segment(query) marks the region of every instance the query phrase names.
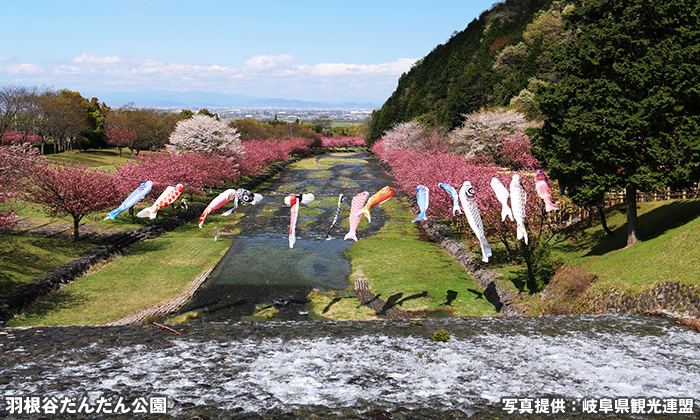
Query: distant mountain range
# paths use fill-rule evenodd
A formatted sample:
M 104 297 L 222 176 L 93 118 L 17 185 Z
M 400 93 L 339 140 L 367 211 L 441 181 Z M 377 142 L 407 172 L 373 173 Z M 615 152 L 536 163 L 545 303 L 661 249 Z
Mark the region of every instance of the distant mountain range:
M 94 97 L 111 107 L 116 108 L 132 103 L 137 107 L 194 109 L 239 107 L 244 108 L 300 108 L 304 109 L 315 108 L 331 108 L 350 109 L 354 108 L 369 109 L 377 109 L 377 105 L 372 103 L 332 102 L 324 102 L 292 100 L 279 98 L 266 98 L 252 97 L 244 95 L 202 91 L 162 91 L 142 90 L 134 92 L 119 92 L 87 94 L 88 99 Z

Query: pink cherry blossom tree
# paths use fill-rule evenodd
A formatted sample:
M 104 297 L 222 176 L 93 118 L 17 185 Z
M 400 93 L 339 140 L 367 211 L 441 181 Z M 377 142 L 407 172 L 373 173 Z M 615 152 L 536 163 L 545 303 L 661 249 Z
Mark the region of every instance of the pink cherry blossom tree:
M 0 229 L 7 229 L 11 228 L 16 217 L 14 210 L 15 198 L 17 198 L 19 193 L 27 184 L 30 175 L 34 172 L 36 167 L 44 162 L 45 158 L 38 154 L 38 149 L 29 145 L 28 143 L 18 143 L 7 146 L 0 146 Z
M 530 150 L 531 146 L 530 138 L 522 132 L 517 132 L 503 136 L 501 141 L 497 148 L 495 159 L 500 164 L 514 170 L 520 170 L 533 171 L 540 168 L 540 163 L 532 154 Z
M 48 216 L 53 217 L 60 217 L 71 216 L 74 225 L 73 236 L 74 241 L 79 241 L 80 236 L 79 231 L 80 221 L 87 215 L 98 212 L 119 204 L 123 198 L 115 186 L 111 175 L 96 171 L 90 170 L 89 165 L 53 164 L 46 164 L 38 167 L 31 177 L 32 181 L 25 191 L 25 199 L 41 205 Z
M 136 132 L 128 128 L 112 125 L 107 125 L 105 129 L 106 140 L 108 144 L 117 147 L 120 157 L 122 156 L 122 148 L 126 147 L 131 148 L 136 140 Z
M 237 159 L 242 175 L 254 175 L 262 173 L 271 164 L 275 162 L 284 162 L 290 159 L 292 154 L 308 150 L 311 140 L 299 137 L 280 140 L 276 139 L 258 140 L 251 140 L 243 142 L 245 152 Z
M 240 175 L 237 165 L 224 156 L 193 152 L 183 152 L 179 153 L 164 151 L 140 155 L 135 161 L 130 161 L 118 167 L 116 176 L 122 193 L 128 193 L 139 183 L 150 180 L 154 183 L 151 195 L 156 197 L 169 185 L 183 184 L 185 192 L 203 194 L 206 187 L 210 187 L 237 179 Z
M 11 229 L 15 220 L 17 217 L 14 212 L 12 208 L 7 208 L 10 203 L 13 194 L 4 192 L 3 184 L 0 184 L 0 230 L 4 230 Z
M 321 146 L 324 148 L 337 148 L 356 147 L 360 147 L 365 146 L 365 139 L 360 136 L 333 136 L 331 137 L 322 137 L 321 142 Z
M 390 166 L 398 188 L 409 195 L 416 195 L 416 185 L 425 185 L 430 189 L 429 218 L 449 220 L 455 228 L 463 233 L 474 250 L 479 248 L 476 238 L 463 215 L 452 216 L 452 197 L 438 186 L 439 182 L 452 185 L 458 192 L 465 180 L 472 183 L 488 240 L 503 243 L 508 261 L 523 262 L 527 270 L 527 284 L 531 293 L 540 288 L 535 279 L 541 252 L 540 245 L 551 238 L 552 226 L 544 211 L 544 206 L 535 191 L 533 173 L 514 171 L 488 163 L 475 164 L 464 157 L 442 152 L 428 152 L 411 149 L 392 149 L 386 147 L 383 139 L 373 144 L 372 151 L 379 159 Z M 526 210 L 527 219 L 526 224 L 529 237 L 528 245 L 516 238 L 516 223 L 508 219 L 501 221 L 501 205 L 491 187 L 490 183 L 492 178 L 497 178 L 508 188 L 514 173 L 519 173 L 524 189 L 527 193 Z
M 521 112 L 510 109 L 484 109 L 463 115 L 465 119 L 460 127 L 450 132 L 448 139 L 451 149 L 454 153 L 472 156 L 494 156 L 503 136 L 522 131 L 531 125 Z

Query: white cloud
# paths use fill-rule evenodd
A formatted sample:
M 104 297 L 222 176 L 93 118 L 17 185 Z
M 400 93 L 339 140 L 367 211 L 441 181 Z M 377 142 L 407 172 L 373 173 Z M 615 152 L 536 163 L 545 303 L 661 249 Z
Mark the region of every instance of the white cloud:
M 356 100 L 381 101 L 395 89 L 399 76 L 410 69 L 417 60 L 404 58 L 392 62 L 375 64 L 330 63 L 306 64 L 294 64 L 295 59 L 291 54 L 254 56 L 245 61 L 241 67 L 229 67 L 218 64 L 204 64 L 191 62 L 171 63 L 147 59 L 138 59 L 115 56 L 91 55 L 83 53 L 70 62 L 45 69 L 34 64 L 8 65 L 0 69 L 0 81 L 4 73 L 13 83 L 33 84 L 46 84 L 78 91 L 88 89 L 99 92 L 106 88 L 132 90 L 144 89 L 161 90 L 206 90 L 266 97 L 283 97 L 291 99 L 320 100 Z
M 251 72 L 264 71 L 277 68 L 287 68 L 294 61 L 294 57 L 288 54 L 284 54 L 282 55 L 259 55 L 249 59 L 244 62 L 243 71 L 246 72 Z
M 81 64 L 104 65 L 109 65 L 118 63 L 120 60 L 120 56 L 111 56 L 93 55 L 82 53 L 80 56 L 76 57 L 73 61 L 74 64 Z
M 25 64 L 7 66 L 8 73 L 17 75 L 18 74 L 40 74 L 44 73 L 44 69 L 41 67 L 33 64 L 27 63 L 23 63 Z

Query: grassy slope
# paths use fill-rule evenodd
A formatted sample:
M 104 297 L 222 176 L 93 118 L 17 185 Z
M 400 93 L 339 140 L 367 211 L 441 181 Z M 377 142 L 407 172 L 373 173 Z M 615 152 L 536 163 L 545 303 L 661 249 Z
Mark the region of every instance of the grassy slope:
M 614 236 L 608 237 L 599 225 L 586 229 L 585 234 L 580 240 L 562 242 L 556 246 L 556 256 L 598 276 L 597 288 L 613 288 L 637 292 L 647 290 L 663 280 L 680 281 L 700 285 L 700 260 L 697 245 L 700 241 L 700 199 L 692 200 L 676 200 L 660 202 L 642 202 L 638 204 L 641 242 L 631 247 L 626 247 L 626 216 L 622 207 L 618 206 L 607 211 L 609 227 L 614 231 Z
M 55 239 L 36 238 L 7 235 L 1 235 L 0 240 L 0 296 L 23 284 L 27 283 L 51 269 L 75 258 L 92 247 L 93 245 Z
M 213 241 L 215 223 L 209 223 L 201 230 L 192 223 L 162 237 L 140 243 L 123 256 L 108 263 L 71 283 L 45 300 L 34 304 L 22 315 L 8 322 L 8 326 L 66 325 L 98 324 L 122 317 L 131 313 L 178 296 L 190 281 L 206 268 L 212 267 L 218 262 L 230 245 L 230 240 Z M 210 216 L 212 222 L 220 216 Z

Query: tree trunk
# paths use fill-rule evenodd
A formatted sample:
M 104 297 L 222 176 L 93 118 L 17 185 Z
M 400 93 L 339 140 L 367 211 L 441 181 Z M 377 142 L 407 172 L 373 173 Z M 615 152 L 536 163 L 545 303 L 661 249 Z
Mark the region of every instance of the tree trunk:
M 638 222 L 636 204 L 636 185 L 632 184 L 626 187 L 626 192 L 625 197 L 627 208 L 627 246 L 631 246 L 639 241 L 638 236 Z
M 79 225 L 80 219 L 74 217 L 74 229 L 73 236 L 74 242 L 79 242 Z
M 526 262 L 527 272 L 527 285 L 530 295 L 534 294 L 538 292 L 538 286 L 534 275 L 532 262 L 530 258 L 527 258 Z
M 534 275 L 533 264 L 533 258 L 531 244 L 529 245 L 525 245 L 525 249 L 524 256 L 526 265 L 527 275 L 526 284 L 530 295 L 534 294 L 538 292 L 538 286 Z
M 612 236 L 614 235 L 612 231 L 609 228 L 607 224 L 606 217 L 605 215 L 603 206 L 596 206 L 598 210 L 598 212 L 601 222 L 602 227 L 608 236 Z

